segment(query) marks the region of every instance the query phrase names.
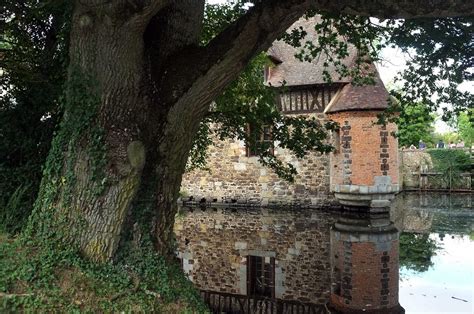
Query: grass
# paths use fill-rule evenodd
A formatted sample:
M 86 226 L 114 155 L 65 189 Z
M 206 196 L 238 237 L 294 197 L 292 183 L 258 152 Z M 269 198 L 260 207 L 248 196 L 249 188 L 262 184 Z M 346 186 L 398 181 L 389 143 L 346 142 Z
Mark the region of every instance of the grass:
M 0 312 L 57 312 L 80 313 L 150 312 L 167 313 L 203 313 L 208 311 L 193 286 L 184 276 L 178 266 L 161 258 L 150 252 L 133 253 L 122 260 L 127 262 L 118 262 L 114 264 L 98 265 L 87 262 L 72 252 L 60 251 L 50 245 L 41 248 L 4 234 L 0 234 Z

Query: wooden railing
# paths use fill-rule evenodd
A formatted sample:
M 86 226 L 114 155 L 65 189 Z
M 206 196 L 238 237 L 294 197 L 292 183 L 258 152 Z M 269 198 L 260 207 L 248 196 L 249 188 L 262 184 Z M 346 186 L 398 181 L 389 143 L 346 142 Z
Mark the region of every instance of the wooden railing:
M 324 305 L 285 300 L 243 295 L 233 294 L 211 291 L 201 291 L 201 295 L 205 302 L 213 313 L 236 313 L 241 314 L 245 313 L 278 314 L 324 314 L 329 312 Z

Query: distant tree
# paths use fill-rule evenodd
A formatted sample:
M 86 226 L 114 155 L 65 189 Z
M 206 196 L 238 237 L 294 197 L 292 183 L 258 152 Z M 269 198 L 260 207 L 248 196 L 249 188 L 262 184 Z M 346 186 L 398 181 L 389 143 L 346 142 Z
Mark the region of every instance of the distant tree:
M 464 141 L 466 146 L 470 146 L 474 144 L 474 109 L 469 110 L 471 111 L 460 113 L 457 120 L 457 125 L 460 138 Z
M 459 134 L 455 132 L 451 131 L 450 132 L 440 133 L 434 133 L 433 136 L 434 140 L 435 138 L 435 142 L 437 142 L 440 140 L 442 140 L 445 144 L 445 148 L 448 148 L 449 143 L 456 143 L 459 139 Z
M 420 140 L 428 144 L 433 145 L 435 140 L 432 135 L 434 130 L 433 125 L 435 118 L 428 107 L 422 103 L 413 104 L 401 105 L 399 109 L 399 115 L 396 121 L 398 128 L 398 138 L 400 146 L 409 146 L 413 143 L 416 147 Z

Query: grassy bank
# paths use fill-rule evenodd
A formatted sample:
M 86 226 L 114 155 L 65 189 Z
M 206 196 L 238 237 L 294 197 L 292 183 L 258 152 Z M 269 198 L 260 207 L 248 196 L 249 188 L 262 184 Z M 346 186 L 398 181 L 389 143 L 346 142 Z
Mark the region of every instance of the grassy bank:
M 0 312 L 127 312 L 197 313 L 206 312 L 206 308 L 193 286 L 184 276 L 177 265 L 166 261 L 150 252 L 141 252 L 120 258 L 125 262 L 98 266 L 83 260 L 77 254 L 52 247 L 40 247 L 0 233 Z

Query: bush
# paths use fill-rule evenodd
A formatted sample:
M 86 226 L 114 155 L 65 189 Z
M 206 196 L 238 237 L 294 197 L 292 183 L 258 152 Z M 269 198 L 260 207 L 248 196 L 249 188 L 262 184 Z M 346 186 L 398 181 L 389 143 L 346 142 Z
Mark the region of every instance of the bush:
M 429 150 L 428 152 L 433 160 L 434 170 L 441 173 L 441 181 L 442 187 L 447 188 L 451 188 L 462 187 L 462 179 L 461 174 L 467 172 L 471 171 L 472 167 L 470 155 L 463 150 L 453 149 L 437 149 L 433 150 Z

